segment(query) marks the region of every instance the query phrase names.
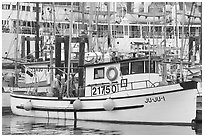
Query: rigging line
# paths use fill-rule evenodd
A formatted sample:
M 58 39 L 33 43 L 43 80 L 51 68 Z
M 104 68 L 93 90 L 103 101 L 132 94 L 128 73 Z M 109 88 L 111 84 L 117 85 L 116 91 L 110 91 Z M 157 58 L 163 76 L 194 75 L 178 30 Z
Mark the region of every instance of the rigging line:
M 12 9 L 7 19 L 8 20 L 9 20 L 13 12 L 13 11 Z M 12 3 L 9 4 L 12 5 Z M 12 8 L 12 7 L 11 6 L 11 8 Z
M 14 43 L 15 38 L 16 39 L 14 35 L 13 38 L 12 43 L 10 43 L 9 49 L 7 53 L 6 58 L 7 58 L 11 50 L 13 44 L 13 47 L 14 46 L 13 42 Z M 11 13 L 12 15 L 13 10 L 12 10 L 8 18 L 10 18 Z M 7 20 L 8 20 L 8 19 L 7 18 Z
M 26 60 L 28 56 L 34 54 L 36 52 L 34 51 L 32 52 L 31 52 L 23 58 L 20 59 L 25 59 Z
M 43 25 L 44 23 L 43 27 L 45 28 L 45 33 L 47 36 L 48 24 L 48 18 L 47 20 L 48 17 L 46 15 L 46 10 L 42 12 L 44 12 L 44 14 L 42 15 Z M 42 4 L 42 9 L 44 9 L 43 5 Z M 43 31 L 42 33 L 44 33 Z
M 28 28 L 28 23 L 29 21 L 28 16 L 28 12 L 26 7 L 25 11 L 26 9 L 25 20 L 26 20 L 25 24 L 26 22 L 25 27 Z M 28 7 L 30 3 L 29 1 L 28 3 L 26 3 Z M 25 36 L 25 33 L 22 34 Z
M 22 18 L 22 14 L 21 10 L 22 6 L 21 6 L 19 1 L 19 6 L 17 6 L 17 10 L 19 10 L 19 20 L 16 20 L 18 22 L 19 21 L 19 34 L 22 34 L 22 26 L 23 20 L 20 20 Z M 17 51 L 19 51 L 19 47 L 20 43 L 18 42 L 17 45 L 14 45 L 18 47 L 16 47 L 17 49 Z M 18 52 L 14 54 L 18 54 L 16 56 L 18 57 L 20 54 L 19 52 Z M 17 38 L 16 36 L 15 39 L 17 41 L 18 41 Z M 17 27 L 16 30 L 17 32 Z M 17 3 L 17 5 L 18 5 L 18 4 Z
M 98 23 L 99 9 L 99 2 L 95 5 L 97 5 L 96 8 L 95 21 L 95 25 L 96 23 L 95 27 L 96 35 L 96 40 L 95 38 L 96 42 L 95 41 L 97 48 L 98 51 L 99 46 L 98 35 L 97 31 L 98 33 Z
M 188 20 L 188 24 L 187 28 L 189 29 L 191 18 L 192 14 L 196 13 L 195 12 L 195 10 L 194 6 L 195 2 L 192 2 L 191 10 L 190 15 Z M 185 37 L 184 43 L 183 47 L 184 45 L 184 49 L 185 49 L 186 43 L 186 39 Z M 190 29 L 188 32 L 190 33 Z M 191 35 L 189 34 L 188 33 L 189 36 L 188 37 Z M 184 10 L 184 9 L 183 8 L 183 10 Z M 194 10 L 194 11 L 193 12 L 193 10 Z M 192 24 L 191 23 L 191 25 L 192 25 Z
M 11 42 L 10 41 L 9 49 L 7 53 L 6 58 L 8 57 L 12 47 L 14 46 L 15 36 L 13 36 L 13 38 Z
M 79 11 L 77 15 L 77 23 L 76 23 L 76 26 L 78 24 L 78 29 L 76 30 L 76 33 L 78 33 L 78 36 L 80 35 L 80 32 L 82 30 L 82 27 L 79 26 L 83 26 L 80 24 L 80 20 L 79 20 L 79 13 L 81 13 L 82 16 L 81 9 L 80 7 L 78 7 L 78 10 Z M 72 31 L 74 33 L 74 28 L 72 29 Z M 75 18 L 73 17 L 73 20 L 75 20 Z M 73 2 L 73 5 L 74 5 L 74 2 Z M 79 6 L 82 4 L 79 4 Z M 81 22 L 81 23 L 83 23 Z M 73 14 L 73 13 L 72 14 Z M 71 21 L 71 20 L 70 20 Z M 74 22 L 74 21 L 73 21 Z M 74 25 L 74 24 L 73 24 Z M 72 26 L 73 27 L 73 26 Z M 77 35 L 77 34 L 76 35 Z
M 192 47 L 189 52 L 189 54 L 188 52 L 185 56 L 184 54 L 184 59 L 188 59 L 187 58 L 191 51 L 192 53 L 193 49 Z
M 23 14 L 21 11 L 20 17 L 22 20 L 20 20 L 20 26 L 19 27 L 20 27 L 20 34 L 22 34 L 22 36 L 25 36 L 25 34 L 26 32 L 24 33 L 23 30 L 24 27 L 27 28 L 27 21 L 28 21 L 28 12 L 27 11 L 25 11 L 27 13 L 25 15 L 24 18 L 22 18 Z M 22 8 L 22 5 L 20 9 Z M 24 26 L 24 23 L 25 23 L 25 26 Z M 25 10 L 27 10 L 25 9 Z M 27 4 L 27 3 L 26 3 Z M 20 6 L 19 7 L 20 7 Z

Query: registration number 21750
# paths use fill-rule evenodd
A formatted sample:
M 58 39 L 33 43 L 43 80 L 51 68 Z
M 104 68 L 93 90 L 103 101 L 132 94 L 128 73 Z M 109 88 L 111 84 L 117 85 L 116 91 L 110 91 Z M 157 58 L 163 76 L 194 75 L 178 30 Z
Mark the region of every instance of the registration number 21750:
M 109 94 L 118 92 L 118 88 L 117 85 L 103 85 L 99 86 L 92 86 L 91 92 L 92 96 L 96 96 L 101 95 Z

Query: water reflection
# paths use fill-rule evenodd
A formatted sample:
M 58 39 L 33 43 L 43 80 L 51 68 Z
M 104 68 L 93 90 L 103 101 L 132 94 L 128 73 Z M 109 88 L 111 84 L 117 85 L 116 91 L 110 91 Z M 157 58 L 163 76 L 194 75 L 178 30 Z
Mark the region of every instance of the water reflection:
M 189 135 L 202 134 L 202 126 L 195 125 L 193 127 L 189 126 L 181 126 L 157 125 L 153 125 L 131 124 L 117 124 L 107 123 L 95 122 L 77 121 L 77 127 L 75 130 L 74 125 L 74 121 L 70 120 L 56 119 L 36 118 L 30 117 L 26 117 L 11 115 L 7 115 L 2 117 L 2 134 L 5 135 Z

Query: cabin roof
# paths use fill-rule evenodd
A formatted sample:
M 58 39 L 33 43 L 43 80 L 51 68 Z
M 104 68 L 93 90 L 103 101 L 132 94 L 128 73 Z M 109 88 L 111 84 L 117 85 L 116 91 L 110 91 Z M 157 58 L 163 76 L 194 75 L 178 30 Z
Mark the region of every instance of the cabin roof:
M 142 61 L 149 60 L 149 57 L 137 57 L 133 58 L 127 59 L 116 61 L 118 62 L 113 61 L 115 62 L 111 61 L 113 62 L 106 62 L 94 64 L 95 63 L 91 64 L 86 64 L 83 66 L 82 67 L 88 67 L 99 66 L 113 64 L 118 63 L 122 63 L 136 61 Z M 161 61 L 161 57 L 159 56 L 153 56 L 155 57 L 150 57 L 151 60 L 157 61 Z M 82 66 L 78 66 L 80 67 Z

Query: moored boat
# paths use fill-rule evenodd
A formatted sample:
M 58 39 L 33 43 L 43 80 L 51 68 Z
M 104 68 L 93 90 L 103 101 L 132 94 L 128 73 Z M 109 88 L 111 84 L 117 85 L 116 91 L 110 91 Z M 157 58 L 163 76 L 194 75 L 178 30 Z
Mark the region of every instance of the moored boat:
M 135 58 L 116 61 L 118 62 L 110 62 L 95 64 L 88 64 L 84 66 L 85 70 L 85 87 L 78 92 L 84 92 L 84 96 L 69 97 L 64 97 L 60 98 L 56 97 L 51 97 L 46 93 L 38 91 L 40 95 L 24 94 L 28 91 L 16 92 L 14 91 L 11 95 L 11 109 L 13 113 L 17 115 L 37 117 L 56 118 L 71 119 L 86 120 L 116 122 L 120 122 L 135 123 L 139 122 L 154 123 L 179 124 L 189 124 L 196 116 L 196 103 L 197 83 L 194 81 L 188 81 L 176 84 L 162 85 L 159 73 L 158 74 L 159 68 L 158 67 L 160 59 L 153 57 L 145 57 L 141 58 Z

